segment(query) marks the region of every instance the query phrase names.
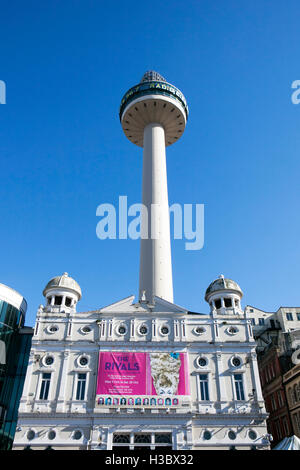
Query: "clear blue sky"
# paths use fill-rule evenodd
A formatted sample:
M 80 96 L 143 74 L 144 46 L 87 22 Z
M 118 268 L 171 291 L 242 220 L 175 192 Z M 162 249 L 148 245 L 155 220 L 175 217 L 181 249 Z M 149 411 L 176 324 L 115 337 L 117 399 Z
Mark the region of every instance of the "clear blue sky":
M 299 45 L 300 41 L 300 6 L 298 1 L 245 0 L 131 1 L 51 0 L 18 2 L 2 2 L 0 16 L 0 77 L 7 85 L 7 105 L 0 105 L 0 210 L 1 282 L 21 292 L 28 301 L 27 325 L 33 325 L 38 305 L 43 302 L 42 291 L 49 279 L 66 271 L 80 283 L 83 293 L 79 311 L 96 309 L 138 292 L 139 240 L 99 240 L 96 236 L 96 207 L 103 202 L 117 204 L 119 195 L 127 195 L 129 204 L 141 201 L 142 150 L 129 142 L 123 135 L 118 116 L 119 103 L 124 92 L 139 81 L 146 70 L 155 69 L 184 92 L 191 112 L 182 140 L 167 149 L 169 203 L 205 203 L 205 245 L 201 251 L 185 251 L 184 240 L 172 241 L 174 302 L 191 310 L 208 313 L 208 307 L 203 298 L 208 284 L 221 274 L 236 280 L 244 291 L 244 302 L 271 312 L 281 306 L 300 306 L 299 292 L 300 106 L 291 103 L 291 83 L 300 77 Z

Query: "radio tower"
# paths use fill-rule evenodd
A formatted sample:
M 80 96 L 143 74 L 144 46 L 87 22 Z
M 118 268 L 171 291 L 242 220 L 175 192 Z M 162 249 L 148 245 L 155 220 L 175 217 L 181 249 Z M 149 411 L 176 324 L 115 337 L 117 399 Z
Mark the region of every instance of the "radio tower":
M 140 83 L 129 89 L 122 99 L 119 114 L 123 130 L 127 138 L 136 145 L 143 148 L 143 164 L 142 203 L 147 209 L 147 214 L 142 211 L 141 218 L 140 271 L 139 284 L 139 300 L 145 300 L 152 303 L 155 295 L 173 303 L 173 292 L 172 269 L 170 238 L 170 224 L 167 183 L 166 156 L 166 147 L 177 141 L 184 132 L 188 116 L 188 107 L 184 96 L 177 88 L 170 84 L 159 74 L 153 71 L 148 71 L 144 75 Z

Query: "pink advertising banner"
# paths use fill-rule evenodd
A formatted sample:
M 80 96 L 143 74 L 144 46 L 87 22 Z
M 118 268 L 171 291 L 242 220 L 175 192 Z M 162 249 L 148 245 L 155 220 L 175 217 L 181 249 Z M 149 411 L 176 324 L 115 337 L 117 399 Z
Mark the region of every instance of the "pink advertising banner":
M 120 352 L 99 352 L 99 363 L 97 387 L 97 395 L 164 395 L 168 396 L 173 395 L 189 395 L 189 382 L 187 358 L 186 353 L 154 352 L 132 352 L 128 353 Z

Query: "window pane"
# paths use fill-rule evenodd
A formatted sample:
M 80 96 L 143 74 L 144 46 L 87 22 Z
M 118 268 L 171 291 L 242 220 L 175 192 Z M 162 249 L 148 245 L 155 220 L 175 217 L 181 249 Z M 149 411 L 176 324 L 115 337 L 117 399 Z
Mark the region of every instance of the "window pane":
M 138 434 L 134 436 L 134 442 L 137 443 L 151 443 L 151 435 L 149 434 Z
M 77 380 L 77 384 L 76 399 L 79 400 L 84 400 L 85 396 L 86 378 L 86 374 L 83 373 L 79 373 L 78 376 Z
M 43 373 L 42 376 L 42 381 L 41 386 L 39 399 L 46 400 L 48 399 L 50 384 L 51 373 Z
M 130 435 L 128 434 L 114 434 L 113 437 L 113 443 L 130 443 Z
M 155 437 L 155 443 L 172 443 L 172 435 L 170 434 L 156 434 Z
M 200 396 L 201 400 L 209 400 L 208 380 L 208 378 L 207 374 L 200 374 Z
M 238 400 L 245 400 L 243 385 L 242 376 L 241 374 L 236 374 L 234 377 L 235 384 L 236 398 Z
M 55 296 L 55 305 L 61 305 L 62 303 L 62 296 Z

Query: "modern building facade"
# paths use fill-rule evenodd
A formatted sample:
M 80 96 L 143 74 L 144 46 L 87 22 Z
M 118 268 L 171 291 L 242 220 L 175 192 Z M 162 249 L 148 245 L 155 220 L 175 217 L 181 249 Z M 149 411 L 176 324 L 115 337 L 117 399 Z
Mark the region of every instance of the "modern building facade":
M 188 108 L 183 94 L 155 72 L 147 72 L 139 84 L 128 90 L 121 103 L 120 120 L 125 134 L 134 144 L 143 148 L 143 186 L 142 199 L 145 210 L 142 215 L 139 295 L 136 301 L 133 295 L 105 307 L 86 312 L 76 312 L 82 294 L 79 284 L 66 273 L 50 280 L 43 292 L 46 301 L 38 309 L 27 375 L 20 404 L 18 425 L 13 449 L 63 449 L 118 450 L 124 448 L 133 450 L 171 448 L 175 450 L 204 449 L 269 449 L 269 438 L 266 428 L 266 414 L 258 372 L 256 350 L 251 321 L 241 307 L 242 291 L 236 282 L 221 276 L 210 284 L 204 295 L 210 309 L 207 314 L 191 312 L 174 303 L 173 292 L 166 166 L 166 147 L 176 142 L 183 132 L 188 118 Z
M 18 409 L 27 367 L 33 331 L 32 329 L 24 326 L 25 317 L 27 306 L 25 299 L 17 292 L 13 289 L 0 283 L 0 450 L 7 450 L 11 449 L 14 437 L 17 420 Z

